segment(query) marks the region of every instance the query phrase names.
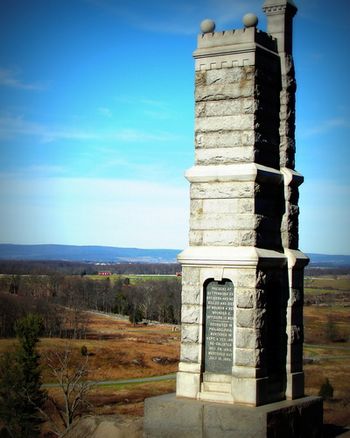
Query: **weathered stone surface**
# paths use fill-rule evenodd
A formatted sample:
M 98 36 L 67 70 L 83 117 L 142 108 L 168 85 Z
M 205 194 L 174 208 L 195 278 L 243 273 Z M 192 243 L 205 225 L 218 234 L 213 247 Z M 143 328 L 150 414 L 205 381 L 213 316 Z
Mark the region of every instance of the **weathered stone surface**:
M 237 327 L 248 328 L 262 328 L 265 322 L 266 310 L 261 308 L 253 309 L 246 308 L 242 309 L 243 308 L 236 308 L 236 323 Z
M 198 343 L 182 343 L 181 345 L 180 360 L 183 362 L 198 362 L 199 354 L 199 350 Z
M 235 353 L 235 365 L 239 366 L 248 367 L 260 367 L 261 363 L 261 360 L 262 350 L 257 348 L 236 348 Z
M 241 101 L 238 98 L 233 100 L 215 102 L 217 101 L 205 102 L 201 102 L 196 105 L 196 117 L 224 116 L 240 114 L 242 107 Z
M 254 128 L 255 119 L 254 115 L 250 114 L 243 114 L 238 115 L 226 116 L 204 117 L 196 118 L 195 127 L 195 131 L 205 132 L 225 130 L 246 130 Z
M 186 267 L 184 266 L 182 270 L 182 304 L 199 305 L 200 303 L 200 272 L 199 268 L 191 267 Z
M 254 82 L 249 82 L 241 86 L 233 87 L 229 84 L 215 85 L 197 87 L 195 91 L 195 98 L 196 102 L 211 101 L 216 101 L 230 99 L 235 99 L 243 97 L 249 98 L 254 95 Z
M 255 246 L 256 240 L 256 232 L 249 230 L 210 230 L 194 230 L 190 231 L 190 245 L 216 246 Z
M 131 437 L 136 438 L 142 438 L 143 434 L 143 418 L 132 418 L 125 416 L 110 415 L 104 416 L 98 415 L 100 416 L 90 416 L 84 417 L 69 430 L 65 435 L 68 438 L 84 438 L 88 437 L 93 438 L 127 438 Z
M 195 132 L 195 145 L 196 149 L 201 148 L 225 148 L 244 147 L 248 146 L 253 147 L 256 141 L 256 137 L 254 131 L 250 130 L 243 131 L 235 130 L 230 130 L 226 131 L 222 131 L 219 136 L 216 132 Z
M 253 147 L 217 148 L 203 149 L 197 149 L 195 152 L 195 159 L 197 164 L 200 165 L 225 164 L 243 163 L 254 162 L 256 152 Z
M 253 289 L 238 289 L 236 295 L 236 307 L 238 308 L 251 309 L 255 307 L 256 303 L 256 292 L 255 288 Z
M 298 343 L 302 343 L 304 339 L 303 332 L 303 327 L 300 325 L 294 325 L 289 327 L 290 338 L 289 342 L 292 344 Z
M 318 438 L 322 436 L 323 413 L 322 406 L 322 399 L 318 397 L 306 397 L 292 401 L 284 401 L 254 408 L 240 405 L 228 405 L 192 400 L 176 399 L 175 395 L 170 394 L 145 400 L 144 438 L 151 438 L 236 438 L 270 438 L 274 437 L 293 438 Z
M 144 431 L 144 438 L 177 438 L 180 436 L 186 438 L 202 437 L 202 425 L 201 421 L 202 415 L 202 407 L 200 403 L 195 403 L 188 400 L 179 401 L 172 395 L 149 398 L 145 400 Z
M 256 269 L 252 268 L 247 268 L 245 269 L 241 269 L 238 276 L 236 281 L 235 284 L 238 288 L 255 288 L 257 280 L 257 276 Z
M 204 213 L 238 213 L 242 214 L 247 213 L 254 213 L 254 203 L 252 199 L 242 198 L 240 199 L 204 199 L 203 201 L 202 208 Z
M 181 342 L 185 342 L 198 343 L 199 339 L 199 332 L 200 326 L 197 324 L 191 324 L 193 325 L 186 324 L 182 324 L 181 337 Z
M 225 214 L 210 213 L 203 215 L 191 215 L 190 222 L 190 226 L 192 230 L 219 230 L 253 230 L 256 228 L 256 224 L 255 217 L 251 215 Z
M 302 305 L 303 303 L 303 291 L 297 288 L 291 288 L 290 291 L 290 298 L 289 305 L 291 306 L 298 305 Z
M 182 311 L 181 315 L 182 323 L 186 323 L 190 324 L 199 323 L 200 315 L 200 306 L 196 305 L 192 305 L 184 304 L 182 307 Z
M 258 349 L 262 347 L 262 340 L 261 336 L 260 331 L 254 329 L 246 328 L 237 328 L 236 331 L 236 348 L 247 349 Z
M 252 182 L 229 182 L 197 183 L 191 183 L 191 199 L 222 199 L 245 198 L 253 198 L 255 191 L 255 184 Z M 245 218 L 248 222 L 252 216 L 251 214 L 245 216 Z
M 232 67 L 234 68 L 224 69 L 211 70 L 206 73 L 206 81 L 207 85 L 216 84 L 216 85 L 221 84 L 243 84 L 253 79 L 254 77 L 254 68 L 250 67 Z

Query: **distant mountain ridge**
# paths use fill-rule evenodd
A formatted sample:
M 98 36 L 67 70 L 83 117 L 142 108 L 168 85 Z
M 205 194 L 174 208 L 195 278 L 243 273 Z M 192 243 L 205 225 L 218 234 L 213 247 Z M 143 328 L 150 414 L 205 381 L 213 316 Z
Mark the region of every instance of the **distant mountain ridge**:
M 63 245 L 48 244 L 34 245 L 0 244 L 0 260 L 63 260 L 67 261 L 100 262 L 111 262 L 115 263 L 122 262 L 138 262 L 161 263 L 175 263 L 177 254 L 179 254 L 180 250 L 168 249 L 151 249 L 129 248 L 101 246 L 85 246 Z
M 102 246 L 86 246 L 64 245 L 47 244 L 31 245 L 7 244 L 0 244 L 0 260 L 58 260 L 103 263 L 114 262 L 112 263 L 127 262 L 160 263 L 176 263 L 176 256 L 182 251 L 178 249 L 152 249 L 130 248 Z M 333 255 L 309 253 L 310 265 L 317 266 L 350 266 L 350 255 Z

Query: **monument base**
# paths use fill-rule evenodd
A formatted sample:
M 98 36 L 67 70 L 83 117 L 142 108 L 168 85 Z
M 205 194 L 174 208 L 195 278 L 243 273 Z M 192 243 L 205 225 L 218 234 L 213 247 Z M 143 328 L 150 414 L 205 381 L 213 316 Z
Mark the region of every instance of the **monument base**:
M 144 432 L 144 438 L 275 438 L 279 437 L 288 438 L 322 438 L 323 418 L 323 403 L 321 397 L 305 397 L 295 400 L 290 400 L 273 403 L 257 407 L 252 407 L 240 405 L 228 405 L 181 398 L 176 398 L 175 393 L 145 399 Z

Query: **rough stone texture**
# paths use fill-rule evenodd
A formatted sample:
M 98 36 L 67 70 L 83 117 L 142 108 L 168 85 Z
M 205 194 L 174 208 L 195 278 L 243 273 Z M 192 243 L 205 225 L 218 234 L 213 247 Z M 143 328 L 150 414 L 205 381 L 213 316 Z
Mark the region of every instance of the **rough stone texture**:
M 200 282 L 200 272 L 199 268 L 189 267 L 182 267 L 182 304 L 185 305 L 189 304 L 192 305 L 194 304 L 199 305 L 200 303 L 200 291 L 201 287 Z
M 236 331 L 236 348 L 243 348 L 254 349 L 261 348 L 262 346 L 262 339 L 260 331 L 258 330 L 253 329 L 249 328 L 237 328 Z
M 193 343 L 182 343 L 181 345 L 181 349 L 180 358 L 181 362 L 198 362 L 199 355 L 199 351 L 198 342 L 197 343 L 191 342 Z
M 199 332 L 200 328 L 198 324 L 192 325 L 186 324 L 182 324 L 181 342 L 183 342 L 188 343 L 186 342 L 198 343 L 199 339 Z
M 200 306 L 196 305 L 189 305 L 186 304 L 182 305 L 182 323 L 188 323 L 190 324 L 199 323 L 200 317 L 200 313 L 201 311 Z
M 319 397 L 307 397 L 292 401 L 284 401 L 254 408 L 237 405 L 227 405 L 181 399 L 176 399 L 174 395 L 170 394 L 145 400 L 144 438 L 177 438 L 181 437 L 194 438 L 270 438 L 278 437 L 289 438 L 322 438 L 322 420 L 323 416 L 322 401 Z
M 68 432 L 64 436 L 68 438 L 130 438 L 130 437 L 137 438 L 142 438 L 143 434 L 143 418 L 132 418 L 123 416 L 109 415 L 107 416 L 90 416 L 83 418 Z

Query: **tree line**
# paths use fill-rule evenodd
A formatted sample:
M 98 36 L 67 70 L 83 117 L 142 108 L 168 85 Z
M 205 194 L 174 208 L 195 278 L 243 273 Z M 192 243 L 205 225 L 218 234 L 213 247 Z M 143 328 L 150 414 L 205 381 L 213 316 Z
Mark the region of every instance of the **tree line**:
M 172 263 L 111 263 L 103 264 L 83 262 L 59 261 L 48 261 L 0 260 L 0 274 L 36 275 L 51 275 L 55 274 L 70 275 L 83 275 L 85 274 L 94 275 L 101 271 L 109 271 L 113 274 L 126 275 L 136 274 L 161 275 L 174 275 L 181 270 L 180 264 Z
M 50 337 L 85 338 L 87 334 L 87 310 L 97 311 L 127 315 L 134 324 L 144 319 L 177 324 L 180 320 L 181 294 L 181 284 L 179 278 L 166 278 L 155 281 L 150 279 L 133 284 L 125 277 L 92 279 L 84 275 L 69 276 L 56 273 L 49 275 L 4 275 L 0 277 L 0 337 L 9 337 L 14 336 L 14 321 L 31 312 L 42 316 L 44 327 L 43 335 Z

